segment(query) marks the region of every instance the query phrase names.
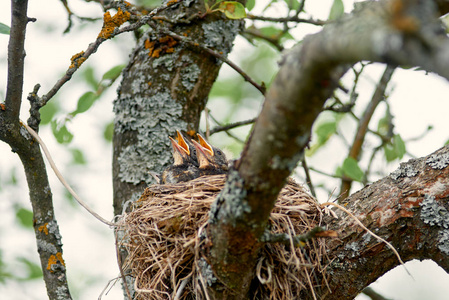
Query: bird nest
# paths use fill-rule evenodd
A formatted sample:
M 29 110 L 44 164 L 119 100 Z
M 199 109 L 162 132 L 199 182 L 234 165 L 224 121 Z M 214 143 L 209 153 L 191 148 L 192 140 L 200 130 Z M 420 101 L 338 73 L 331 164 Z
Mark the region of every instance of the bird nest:
M 206 265 L 201 250 L 203 243 L 208 243 L 204 233 L 208 221 L 211 204 L 224 185 L 226 175 L 219 175 L 198 178 L 192 181 L 176 184 L 154 185 L 149 186 L 133 206 L 130 212 L 123 215 L 119 222 L 123 235 L 120 244 L 128 253 L 123 269 L 134 278 L 135 299 L 208 299 L 204 292 L 208 283 L 201 270 Z M 293 238 L 280 243 L 266 243 L 260 253 L 252 286 L 252 299 L 295 299 L 300 295 L 308 294 L 309 298 L 318 298 L 317 294 L 322 294 L 321 287 L 326 281 L 323 263 L 326 251 L 324 241 L 320 239 L 312 239 L 301 247 L 294 246 Z M 295 182 L 290 181 L 280 193 L 270 217 L 270 232 L 275 233 L 284 233 L 291 237 L 308 232 L 313 228 L 319 225 L 322 217 L 322 211 L 317 201 Z

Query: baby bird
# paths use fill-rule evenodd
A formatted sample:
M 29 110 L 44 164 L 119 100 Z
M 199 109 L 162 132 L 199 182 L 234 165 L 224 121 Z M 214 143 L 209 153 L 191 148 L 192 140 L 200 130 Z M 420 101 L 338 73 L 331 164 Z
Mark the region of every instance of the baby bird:
M 176 183 L 188 181 L 193 179 L 199 177 L 199 173 L 198 164 L 190 155 L 190 150 L 188 146 L 185 142 L 182 136 L 178 133 L 178 139 L 181 141 L 179 145 L 173 138 L 169 137 L 172 144 L 173 152 L 174 163 L 170 166 L 165 169 L 162 174 L 162 183 Z
M 192 141 L 197 151 L 196 152 L 197 158 L 199 165 L 199 176 L 225 174 L 228 172 L 228 162 L 224 153 L 219 149 L 210 145 L 200 134 L 197 134 L 199 141 L 199 143 L 193 140 Z
M 189 156 L 190 157 L 188 161 L 198 167 L 199 165 L 197 159 L 196 150 L 194 146 L 190 140 L 189 139 L 185 139 L 182 133 L 178 130 L 177 131 L 177 139 L 178 145 L 184 149 L 184 150 Z

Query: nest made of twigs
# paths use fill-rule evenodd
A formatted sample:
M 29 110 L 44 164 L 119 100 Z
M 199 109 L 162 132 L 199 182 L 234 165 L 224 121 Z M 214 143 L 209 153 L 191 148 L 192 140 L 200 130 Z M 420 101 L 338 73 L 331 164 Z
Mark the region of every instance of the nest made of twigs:
M 169 185 L 152 185 L 147 188 L 138 201 L 134 203 L 132 210 L 121 217 L 120 224 L 124 234 L 120 245 L 127 250 L 128 254 L 123 269 L 134 277 L 134 288 L 137 293 L 137 299 L 208 299 L 205 293 L 207 282 L 200 269 L 206 263 L 200 250 L 205 240 L 204 230 L 207 224 L 211 204 L 224 185 L 225 175 L 219 175 L 199 178 L 185 183 Z M 316 239 L 307 243 L 306 247 L 295 247 L 292 240 L 290 244 L 267 243 L 261 251 L 256 268 L 256 276 L 252 285 L 252 299 L 293 299 L 305 293 L 314 298 L 320 293 L 324 270 L 322 263 L 325 252 L 324 243 Z M 292 236 L 304 233 L 319 225 L 322 215 L 318 202 L 299 185 L 291 181 L 281 190 L 270 218 L 271 233 L 285 233 Z M 317 278 L 321 278 L 319 283 Z

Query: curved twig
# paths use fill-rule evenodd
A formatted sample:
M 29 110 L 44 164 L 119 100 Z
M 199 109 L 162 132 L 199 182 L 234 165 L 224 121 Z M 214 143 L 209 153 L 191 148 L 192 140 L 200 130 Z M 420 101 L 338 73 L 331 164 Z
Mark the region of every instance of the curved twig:
M 83 202 L 73 189 L 70 186 L 64 178 L 56 166 L 44 142 L 34 130 L 23 122 L 21 121 L 21 125 L 25 127 L 28 132 L 37 140 L 41 147 L 49 163 L 55 174 L 60 181 L 64 186 L 82 207 L 86 209 L 90 214 L 103 223 L 110 226 L 116 226 L 117 224 L 109 221 L 103 218 L 90 208 L 87 204 Z

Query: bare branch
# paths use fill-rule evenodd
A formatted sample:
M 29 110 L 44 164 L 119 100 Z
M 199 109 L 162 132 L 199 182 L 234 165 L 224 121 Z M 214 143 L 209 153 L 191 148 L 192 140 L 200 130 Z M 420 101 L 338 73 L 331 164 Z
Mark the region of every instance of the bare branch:
M 210 131 L 210 135 L 211 135 L 218 132 L 225 131 L 238 127 L 247 125 L 251 124 L 255 122 L 257 118 L 247 120 L 243 121 L 241 121 L 225 125 L 219 126 L 216 127 L 211 130 Z
M 6 96 L 5 103 L 7 116 L 12 120 L 18 121 L 19 117 L 22 98 L 24 61 L 25 55 L 24 46 L 26 27 L 29 20 L 27 16 L 27 10 L 28 0 L 24 1 L 12 1 L 11 13 L 12 17 L 10 34 L 8 46 L 8 74 Z

